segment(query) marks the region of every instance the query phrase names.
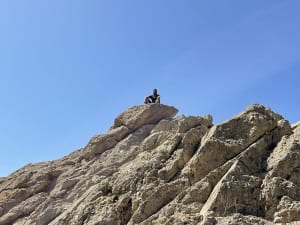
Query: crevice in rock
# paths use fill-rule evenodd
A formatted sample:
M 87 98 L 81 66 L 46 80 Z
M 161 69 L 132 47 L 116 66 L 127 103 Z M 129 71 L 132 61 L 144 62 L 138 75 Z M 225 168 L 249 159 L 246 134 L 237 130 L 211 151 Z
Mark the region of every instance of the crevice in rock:
M 117 208 L 119 215 L 120 221 L 120 225 L 126 225 L 130 219 L 132 215 L 132 199 L 130 198 L 125 200 L 127 201 L 126 202 L 122 202 L 122 204 L 120 204 Z
M 159 171 L 161 176 L 160 177 L 164 179 L 167 182 L 171 182 L 178 178 L 181 174 L 181 173 L 184 168 L 194 155 L 201 144 L 202 137 L 210 130 L 206 128 L 205 133 L 203 130 L 204 128 L 198 125 L 196 125 L 191 128 L 185 132 L 185 135 L 183 135 L 174 148 L 170 157 L 167 162 L 167 164 L 163 169 Z M 175 155 L 174 156 L 174 152 L 177 152 L 179 154 Z M 164 174 L 161 173 L 163 172 Z
M 143 220 L 147 220 L 147 219 L 161 210 L 172 201 L 177 197 L 175 196 L 166 196 L 163 202 L 161 203 L 163 204 L 158 205 L 156 209 L 152 211 L 151 212 L 150 214 L 146 216 Z
M 44 192 L 50 193 L 55 187 L 57 183 L 57 181 L 61 173 L 57 174 L 51 174 L 51 173 L 47 176 L 49 176 L 49 181 L 50 181 L 48 185 L 45 189 Z
M 134 214 L 132 218 L 133 222 L 136 223 L 140 223 L 150 217 L 154 214 L 158 212 L 165 206 L 176 198 L 177 194 L 181 192 L 183 187 L 181 183 L 175 183 L 173 184 L 166 184 L 157 188 L 153 193 L 152 195 L 151 195 L 142 203 Z
M 78 221 L 78 225 L 83 225 L 87 223 L 89 221 L 90 217 L 91 217 L 95 214 L 95 210 L 94 207 L 90 206 L 86 207 L 82 213 L 82 214 L 79 219 Z

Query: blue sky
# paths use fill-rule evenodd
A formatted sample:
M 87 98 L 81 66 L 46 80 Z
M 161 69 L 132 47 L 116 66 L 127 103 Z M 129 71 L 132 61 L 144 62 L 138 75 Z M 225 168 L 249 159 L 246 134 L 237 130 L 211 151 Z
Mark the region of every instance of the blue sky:
M 292 123 L 299 121 L 300 45 L 299 12 L 300 0 L 250 0 L 246 1 L 234 0 L 196 1 L 152 0 L 42 0 L 2 0 L 0 4 L 0 142 L 0 176 L 5 176 L 26 164 L 57 159 L 75 150 L 85 146 L 93 135 L 104 133 L 108 130 L 116 116 L 131 106 L 142 104 L 145 96 L 151 94 L 153 88 L 157 88 L 161 96 L 162 103 L 174 106 L 179 109 L 179 114 L 190 115 L 212 114 L 216 124 L 230 118 L 252 103 L 258 103 L 266 105 L 283 116 Z

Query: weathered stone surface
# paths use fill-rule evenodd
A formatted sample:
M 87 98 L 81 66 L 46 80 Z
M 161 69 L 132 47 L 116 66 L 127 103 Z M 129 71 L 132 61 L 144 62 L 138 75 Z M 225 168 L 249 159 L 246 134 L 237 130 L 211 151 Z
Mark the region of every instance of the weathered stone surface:
M 278 211 L 274 214 L 274 222 L 279 223 L 288 223 L 294 221 L 300 221 L 300 201 L 294 201 L 290 198 L 287 196 L 283 196 L 285 197 L 282 197 L 279 204 L 277 208 Z
M 278 210 L 281 200 L 285 196 L 291 199 L 296 201 L 300 201 L 300 135 L 300 131 L 298 127 L 294 127 L 293 134 L 288 136 L 284 136 L 277 145 L 273 152 L 270 155 L 267 161 L 267 170 L 268 172 L 265 178 L 263 185 L 262 196 L 265 202 L 265 212 L 266 218 L 271 220 L 274 219 L 274 213 Z M 294 220 L 288 221 L 287 216 L 283 219 L 275 218 L 276 221 L 281 221 L 290 222 Z
M 165 119 L 169 120 L 173 118 L 176 114 L 178 111 L 176 108 L 168 106 L 161 104 L 145 104 L 147 105 L 135 106 L 134 106 L 118 116 L 115 120 L 113 125 L 111 129 L 114 129 L 121 126 L 125 126 L 131 130 L 134 130 L 144 125 L 149 124 L 155 124 L 159 122 L 160 120 Z
M 275 144 L 282 135 L 292 133 L 291 129 L 288 123 L 279 115 L 260 105 L 251 105 L 246 110 L 230 120 L 211 128 L 206 137 L 202 142 L 199 149 L 184 172 L 190 177 L 196 181 L 203 178 L 210 171 L 223 164 L 229 160 L 235 157 L 261 138 L 268 133 L 272 133 L 270 145 Z M 213 158 L 213 164 L 211 161 Z
M 173 107 L 160 104 L 147 104 L 145 105 L 135 106 L 129 109 L 121 114 L 115 119 L 114 124 L 109 130 L 108 134 L 102 135 L 98 135 L 92 138 L 86 147 L 86 151 L 85 158 L 92 159 L 95 155 L 100 154 L 109 149 L 113 148 L 115 145 L 129 134 L 145 125 L 155 124 L 163 119 L 168 120 L 172 119 L 173 115 L 174 117 L 178 111 L 177 109 Z
M 149 104 L 130 108 L 118 116 L 107 134 L 98 135 L 92 138 L 86 146 L 58 160 L 43 163 L 27 165 L 9 176 L 0 180 L 0 225 L 129 225 L 140 224 L 144 225 L 167 224 L 217 225 L 226 224 L 295 224 L 300 222 L 300 129 L 299 123 L 292 126 L 281 116 L 260 105 L 252 105 L 231 119 L 220 124 L 212 125 L 212 116 L 179 116 L 172 118 L 178 111 L 173 107 L 157 104 Z

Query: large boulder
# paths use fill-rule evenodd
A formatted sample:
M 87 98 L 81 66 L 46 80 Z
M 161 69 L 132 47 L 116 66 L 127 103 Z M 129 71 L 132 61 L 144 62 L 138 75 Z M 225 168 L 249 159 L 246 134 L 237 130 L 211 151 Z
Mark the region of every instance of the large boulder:
M 196 154 L 190 162 L 185 171 L 194 183 L 201 179 L 211 171 L 216 168 L 223 165 L 229 160 L 235 157 L 260 139 L 269 134 L 272 133 L 269 145 L 273 145 L 279 141 L 283 135 L 291 134 L 292 130 L 288 122 L 281 116 L 273 112 L 269 108 L 256 104 L 255 105 L 251 105 L 244 111 L 240 113 L 231 119 L 220 124 L 212 127 L 207 134 L 206 138 L 202 142 Z
M 119 115 L 115 120 L 113 125 L 110 129 L 114 129 L 121 126 L 125 126 L 129 129 L 131 130 L 135 130 L 144 125 L 149 124 L 155 124 L 159 122 L 160 120 L 165 119 L 169 120 L 171 119 L 177 114 L 178 110 L 174 107 L 161 104 L 146 104 L 144 105 L 135 106 L 131 108 L 130 108 L 124 112 Z
M 119 115 L 115 120 L 113 126 L 109 130 L 107 134 L 94 136 L 89 142 L 85 149 L 85 154 L 84 158 L 88 159 L 92 159 L 95 155 L 100 154 L 104 152 L 109 149 L 113 148 L 117 143 L 126 137 L 131 133 L 141 128 L 146 125 L 156 124 L 162 120 L 171 120 L 175 116 L 178 111 L 176 108 L 169 106 L 161 104 L 146 104 L 132 107 L 127 110 Z

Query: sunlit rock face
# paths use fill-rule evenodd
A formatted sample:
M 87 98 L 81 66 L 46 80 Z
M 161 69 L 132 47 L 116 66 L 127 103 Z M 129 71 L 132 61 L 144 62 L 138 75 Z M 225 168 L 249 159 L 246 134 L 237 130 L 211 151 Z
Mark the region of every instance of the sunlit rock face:
M 55 161 L 27 165 L 7 177 L 0 179 L 0 225 L 107 225 L 142 224 L 146 225 L 159 224 L 201 224 L 205 225 L 218 224 L 282 224 L 300 221 L 300 123 L 291 126 L 282 116 L 261 105 L 251 105 L 232 118 L 220 124 L 213 124 L 212 115 L 200 116 L 176 116 L 178 110 L 174 107 L 161 104 L 147 104 L 130 108 L 118 116 L 107 133 L 92 137 L 85 147 Z

